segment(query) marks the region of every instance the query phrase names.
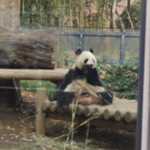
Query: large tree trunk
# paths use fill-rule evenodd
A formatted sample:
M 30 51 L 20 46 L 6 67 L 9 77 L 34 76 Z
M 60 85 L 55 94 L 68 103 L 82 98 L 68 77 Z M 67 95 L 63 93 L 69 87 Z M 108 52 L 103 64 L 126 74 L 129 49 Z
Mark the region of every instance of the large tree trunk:
M 51 39 L 53 35 L 51 30 L 46 30 L 30 31 L 32 30 L 24 31 L 18 30 L 14 31 L 10 31 L 3 28 L 1 28 L 0 31 L 0 67 L 3 68 L 28 68 L 47 69 L 53 69 L 54 65 L 52 59 L 52 55 L 54 47 L 54 40 Z
M 0 29 L 0 68 L 22 68 L 43 69 L 53 69 L 54 65 L 52 59 L 52 55 L 54 47 L 54 41 L 51 37 L 53 36 L 52 31 L 48 29 L 46 30 L 35 31 L 27 30 L 29 31 L 14 30 L 12 31 L 7 29 L 1 28 Z M 6 80 L 0 79 L 0 111 L 5 110 L 8 108 L 14 108 L 20 104 L 21 103 L 20 90 L 16 90 L 16 87 L 18 87 L 18 81 L 14 83 L 14 80 Z
M 116 0 L 114 0 L 112 1 L 111 14 L 111 21 L 110 26 L 111 28 L 115 28 L 116 26 L 115 20 L 116 20 L 115 16 L 116 8 Z

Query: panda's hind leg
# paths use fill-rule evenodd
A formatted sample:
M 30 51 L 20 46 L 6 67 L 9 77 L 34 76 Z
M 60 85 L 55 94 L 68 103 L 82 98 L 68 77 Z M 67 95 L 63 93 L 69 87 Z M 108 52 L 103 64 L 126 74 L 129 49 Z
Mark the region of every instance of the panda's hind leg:
M 57 91 L 57 96 L 56 97 L 57 103 L 58 111 L 61 113 L 65 112 L 69 107 L 69 104 L 73 101 L 74 95 L 73 93 L 69 92 L 59 91 L 58 93 Z
M 108 105 L 113 103 L 113 93 L 109 91 L 105 91 L 101 92 L 97 92 L 97 95 L 101 98 L 102 102 L 102 105 Z

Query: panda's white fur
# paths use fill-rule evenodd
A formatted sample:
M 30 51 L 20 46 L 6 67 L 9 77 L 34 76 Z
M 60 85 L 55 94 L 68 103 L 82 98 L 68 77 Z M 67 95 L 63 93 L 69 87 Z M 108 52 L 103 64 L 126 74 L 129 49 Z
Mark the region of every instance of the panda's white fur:
M 77 57 L 76 58 L 73 67 L 72 65 L 72 69 L 75 69 L 77 67 L 79 69 L 83 69 L 81 68 L 85 65 L 91 65 L 93 69 L 94 68 L 95 68 L 97 64 L 97 61 L 94 55 L 92 55 L 94 54 L 89 51 L 84 51 L 80 54 L 75 56 Z M 85 60 L 87 60 L 86 62 L 85 64 Z

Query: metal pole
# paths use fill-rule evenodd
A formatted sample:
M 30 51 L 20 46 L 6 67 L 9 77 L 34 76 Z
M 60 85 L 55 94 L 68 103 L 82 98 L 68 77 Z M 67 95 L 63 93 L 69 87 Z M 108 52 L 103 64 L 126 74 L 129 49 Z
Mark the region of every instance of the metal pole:
M 140 65 L 139 74 L 140 72 L 139 81 L 139 94 L 138 114 L 137 135 L 136 146 L 136 150 L 149 150 L 150 148 L 150 24 L 149 26 L 150 22 L 150 1 L 148 0 L 143 0 L 142 3 L 141 12 L 142 10 L 141 21 L 141 30 L 140 49 Z
M 122 35 L 120 39 L 120 57 L 119 61 L 122 65 L 125 59 L 125 34 L 124 36 L 125 30 L 124 32 L 123 30 Z
M 84 36 L 83 35 L 84 29 L 82 28 L 80 32 L 80 35 L 78 36 L 79 40 L 79 48 L 82 50 L 84 50 Z

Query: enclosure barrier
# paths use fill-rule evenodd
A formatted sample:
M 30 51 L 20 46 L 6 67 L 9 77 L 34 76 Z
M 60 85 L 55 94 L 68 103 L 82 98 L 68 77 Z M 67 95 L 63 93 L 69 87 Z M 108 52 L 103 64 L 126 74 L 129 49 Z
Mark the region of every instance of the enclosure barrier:
M 90 43 L 92 41 L 92 37 L 95 39 L 93 40 L 98 42 L 94 44 L 94 46 L 92 43 L 92 47 L 96 53 L 97 50 L 99 54 L 100 51 L 102 55 L 106 55 L 105 54 L 103 51 L 103 49 L 107 49 L 112 50 L 116 48 L 113 48 L 114 42 L 112 46 L 110 47 L 104 48 L 105 46 L 105 42 L 101 43 L 99 42 L 102 38 L 106 38 L 108 38 L 104 41 L 107 41 L 109 37 L 110 39 L 114 38 L 118 40 L 118 48 L 119 46 L 118 52 L 120 52 L 116 54 L 117 58 L 120 58 L 118 59 L 112 59 L 110 55 L 110 57 L 107 61 L 116 63 L 117 62 L 122 64 L 123 63 L 124 63 L 126 59 L 127 61 L 126 56 L 127 49 L 126 45 L 130 45 L 127 42 L 128 38 L 131 43 L 131 39 L 139 39 L 140 37 L 139 32 L 135 31 L 131 32 L 125 30 L 119 31 L 121 30 L 115 31 L 110 30 L 108 33 L 108 30 L 98 31 L 99 30 L 95 31 L 97 32 L 90 30 L 90 28 L 79 28 L 78 31 L 74 31 L 67 29 L 69 30 L 63 29 L 65 30 L 60 30 L 56 31 L 56 35 L 58 35 L 64 37 L 59 40 L 63 40 L 66 38 L 67 40 L 67 37 L 71 39 L 73 38 L 74 38 L 74 40 L 78 46 L 80 48 L 83 50 L 91 48 L 91 45 L 87 44 Z M 66 49 L 70 46 L 70 47 L 74 47 L 75 46 L 70 44 L 72 44 L 71 40 L 70 40 L 69 44 L 67 48 L 62 45 L 60 45 L 61 49 L 59 52 Z M 133 52 L 135 52 L 134 51 L 131 46 L 130 46 L 129 50 Z M 101 38 L 101 39 L 98 40 L 98 38 Z M 135 49 L 136 50 L 139 48 Z M 97 37 L 97 41 L 96 39 Z M 98 44 L 100 43 L 100 45 Z M 134 44 L 130 44 L 132 45 Z M 89 38 L 91 39 L 88 39 Z M 138 42 L 137 43 L 138 45 Z M 114 52 L 115 54 L 115 51 Z M 138 54 L 138 51 L 137 52 Z
M 85 124 L 83 123 L 87 121 L 85 120 L 90 120 L 90 125 L 99 126 L 99 127 L 110 128 L 120 130 L 135 131 L 136 122 L 137 110 L 137 101 L 135 100 L 126 100 L 114 98 L 114 100 L 113 104 L 105 106 L 92 105 L 88 106 L 77 105 L 76 110 L 76 115 L 75 119 L 76 123 L 81 124 Z M 46 89 L 42 88 L 39 89 L 37 89 L 36 111 L 36 134 L 44 135 L 45 133 L 45 116 L 46 112 L 49 112 L 48 115 L 50 119 L 58 119 L 67 121 L 71 121 L 72 107 L 75 107 L 72 103 L 69 107 L 69 108 L 68 112 L 67 112 L 62 115 L 58 112 L 57 107 L 57 103 L 54 101 L 49 101 L 46 97 Z
M 6 79 L 4 80 L 10 79 L 27 80 L 38 80 L 36 79 L 43 80 L 49 80 L 53 81 L 58 80 L 62 80 L 67 72 L 69 70 L 67 69 L 53 69 L 55 70 L 45 69 L 46 70 L 42 69 L 43 70 L 37 69 L 0 69 L 0 79 Z
M 114 98 L 113 104 L 107 106 L 103 106 L 93 105 L 87 106 L 77 105 L 76 110 L 76 114 L 75 121 L 79 124 L 83 124 L 86 120 L 90 120 L 90 124 L 96 126 L 115 129 L 131 131 L 135 131 L 136 122 L 137 110 L 137 101 L 135 100 L 126 100 Z M 61 116 L 57 109 L 57 104 L 56 102 L 47 100 L 46 93 L 46 89 L 42 88 L 38 89 L 37 88 L 36 109 L 36 133 L 40 135 L 45 135 L 45 114 L 49 111 L 48 115 L 50 119 L 58 119 L 62 120 L 71 121 L 72 108 L 74 106 L 70 104 L 69 108 L 68 112 L 67 112 L 62 115 Z M 6 80 L 10 79 L 27 80 L 36 80 L 40 79 L 41 80 L 60 81 L 63 79 L 68 70 L 66 69 L 43 70 L 27 69 L 0 69 L 0 78 Z

